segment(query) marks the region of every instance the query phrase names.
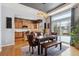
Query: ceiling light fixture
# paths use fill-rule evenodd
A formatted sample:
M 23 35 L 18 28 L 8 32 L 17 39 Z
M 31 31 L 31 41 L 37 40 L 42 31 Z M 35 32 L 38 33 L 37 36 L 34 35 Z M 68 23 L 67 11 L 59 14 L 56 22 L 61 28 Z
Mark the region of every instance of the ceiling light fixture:
M 47 20 L 48 18 L 48 14 L 44 12 L 40 11 L 37 13 L 37 17 L 39 17 L 37 18 L 42 17 Z

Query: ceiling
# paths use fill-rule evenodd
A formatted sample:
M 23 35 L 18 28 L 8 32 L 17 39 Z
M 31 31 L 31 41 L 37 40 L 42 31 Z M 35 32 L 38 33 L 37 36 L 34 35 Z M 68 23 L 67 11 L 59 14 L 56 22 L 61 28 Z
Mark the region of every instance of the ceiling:
M 60 6 L 66 3 L 20 3 L 20 4 L 34 8 L 40 10 L 44 12 L 48 12 L 54 9 L 55 9 Z

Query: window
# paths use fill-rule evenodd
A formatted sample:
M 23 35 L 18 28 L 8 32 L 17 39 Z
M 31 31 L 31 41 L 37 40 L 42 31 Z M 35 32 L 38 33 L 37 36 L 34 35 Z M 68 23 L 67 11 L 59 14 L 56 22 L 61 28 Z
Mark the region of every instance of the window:
M 56 14 L 52 16 L 52 21 L 60 20 L 63 19 L 71 17 L 71 11 L 69 10 L 65 11 L 64 11 L 60 13 Z
M 68 34 L 69 34 L 71 23 L 71 10 L 65 10 L 67 11 L 63 11 L 59 13 L 54 15 L 50 18 L 52 18 L 51 22 L 52 20 L 52 24 L 51 28 L 52 32 L 59 32 L 57 33 L 61 35 Z
M 71 29 L 71 10 L 66 10 L 64 11 L 63 11 L 52 16 L 51 17 L 51 22 L 52 20 L 51 27 L 52 32 L 57 32 L 59 36 L 57 36 L 62 38 L 60 40 L 67 43 L 70 43 L 70 38 L 69 34 Z

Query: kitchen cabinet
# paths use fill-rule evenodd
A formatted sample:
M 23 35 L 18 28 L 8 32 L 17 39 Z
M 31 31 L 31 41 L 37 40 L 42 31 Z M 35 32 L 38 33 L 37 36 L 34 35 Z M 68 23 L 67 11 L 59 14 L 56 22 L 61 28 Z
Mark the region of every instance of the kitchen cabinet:
M 24 33 L 22 32 L 15 32 L 15 37 L 18 38 L 23 38 L 24 37 Z
M 16 29 L 22 28 L 23 24 L 23 21 L 18 19 L 16 19 L 15 22 L 15 28 L 18 28 Z

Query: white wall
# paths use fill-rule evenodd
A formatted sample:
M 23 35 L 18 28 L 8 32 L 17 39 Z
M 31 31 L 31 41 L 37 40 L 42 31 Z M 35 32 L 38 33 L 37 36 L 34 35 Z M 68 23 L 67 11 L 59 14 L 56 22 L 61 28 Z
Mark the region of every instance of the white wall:
M 27 7 L 23 5 L 15 3 L 3 3 L 2 6 L 2 20 L 1 24 L 2 28 L 1 26 L 2 30 L 2 32 L 1 33 L 2 37 L 1 41 L 3 46 L 11 45 L 15 44 L 15 36 L 14 31 L 15 33 L 14 21 L 14 17 L 18 17 L 28 19 L 36 19 L 36 14 L 38 11 L 38 10 L 30 8 L 31 7 Z M 7 29 L 6 26 L 6 17 L 11 17 L 12 19 L 12 29 Z
M 14 44 L 14 27 L 12 23 L 12 25 L 12 29 L 7 29 L 6 26 L 6 17 L 11 17 L 12 18 L 12 22 L 14 21 L 14 12 L 13 14 L 14 11 L 12 9 L 2 5 L 2 20 L 1 24 L 2 28 L 1 26 L 2 30 L 2 33 L 1 31 L 2 35 L 2 40 L 1 41 L 3 46 L 9 44 Z
M 30 8 L 30 7 L 19 4 L 15 3 L 7 3 L 2 5 L 8 9 L 9 8 L 13 10 L 12 14 L 13 12 L 14 14 L 14 16 L 20 17 L 28 19 L 36 19 L 36 13 L 39 11 L 33 8 Z

